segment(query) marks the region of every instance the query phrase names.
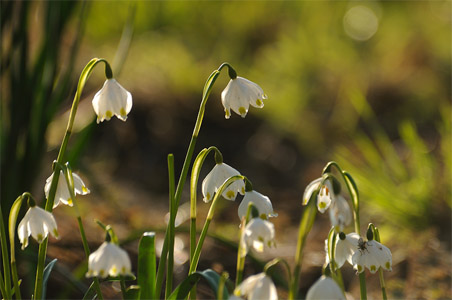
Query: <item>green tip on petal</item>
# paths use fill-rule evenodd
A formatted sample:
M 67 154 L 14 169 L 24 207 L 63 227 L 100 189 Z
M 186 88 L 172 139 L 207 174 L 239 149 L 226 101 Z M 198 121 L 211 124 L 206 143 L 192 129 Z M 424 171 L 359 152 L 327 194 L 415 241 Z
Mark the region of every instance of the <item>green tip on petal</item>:
M 106 116 L 109 120 L 113 115 L 112 112 L 108 110 L 107 112 L 106 110 Z
M 239 107 L 239 109 L 238 109 L 240 114 L 241 114 L 242 117 L 245 117 L 246 113 L 246 109 L 243 107 Z
M 120 111 L 121 116 L 125 117 L 127 114 L 125 109 L 123 108 L 121 108 Z
M 319 208 L 322 209 L 326 208 L 326 203 L 324 202 L 320 202 L 319 204 Z
M 370 270 L 373 272 L 377 271 L 376 270 L 376 266 L 375 265 L 371 265 Z
M 235 193 L 231 190 L 228 190 L 230 191 L 227 191 L 226 195 L 227 197 L 232 199 L 233 198 L 235 197 Z
M 357 268 L 359 273 L 361 273 L 363 271 L 363 267 L 360 265 L 358 265 Z
M 53 232 L 53 234 L 55 238 L 59 238 L 59 235 L 57 229 L 54 229 Z
M 256 100 L 256 105 L 261 106 L 262 105 L 262 101 L 259 99 Z
M 41 243 L 43 241 L 43 237 L 42 234 L 38 234 L 37 239 L 38 243 Z
M 87 193 L 88 191 L 88 190 L 84 185 L 82 188 L 83 193 Z
M 73 204 L 73 200 L 70 198 L 69 197 L 67 201 L 69 206 L 72 206 Z
M 392 268 L 391 267 L 391 263 L 389 261 L 385 263 L 385 267 L 388 269 Z

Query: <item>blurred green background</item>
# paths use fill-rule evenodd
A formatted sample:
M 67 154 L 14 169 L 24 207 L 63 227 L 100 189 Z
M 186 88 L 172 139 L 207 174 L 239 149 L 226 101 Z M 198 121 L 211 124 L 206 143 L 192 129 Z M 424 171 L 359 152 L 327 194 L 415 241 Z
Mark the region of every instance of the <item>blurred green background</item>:
M 223 152 L 225 161 L 249 177 L 257 190 L 269 196 L 279 217 L 274 220 L 281 249 L 292 249 L 301 212 L 301 196 L 306 185 L 320 175 L 323 165 L 334 159 L 354 176 L 361 194 L 363 230 L 369 221 L 379 226 L 383 241 L 393 250 L 395 272 L 387 273 L 390 298 L 450 298 L 451 292 L 451 51 L 451 1 L 386 2 L 370 1 L 233 1 L 150 1 L 24 2 L 2 1 L 2 5 L 1 180 L 2 212 L 6 215 L 13 200 L 26 189 L 43 199 L 43 188 L 63 135 L 78 76 L 86 63 L 93 57 L 103 57 L 112 63 L 115 77 L 134 97 L 134 106 L 126 123 L 115 119 L 96 126 L 90 100 L 105 80 L 100 69 L 94 72 L 83 95 L 68 159 L 93 192 L 79 200 L 89 219 L 97 218 L 116 225 L 124 239 L 134 232 L 163 227 L 163 215 L 167 210 L 166 154 L 176 155 L 176 172 L 180 170 L 195 120 L 204 81 L 225 60 L 234 66 L 239 75 L 258 83 L 269 97 L 262 110 L 251 108 L 245 120 L 236 115 L 225 121 L 219 95 L 229 80 L 226 74 L 221 75 L 212 92 L 196 150 L 215 145 Z M 232 240 L 236 239 L 237 218 L 234 204 L 226 203 L 213 230 Z M 75 235 L 73 244 L 65 241 L 63 220 L 71 212 L 63 207 L 59 221 L 63 238 L 56 245 L 55 256 L 71 265 L 65 247 L 81 247 Z M 307 288 L 320 275 L 320 264 L 307 254 L 303 289 Z M 320 216 L 317 238 L 311 252 L 321 251 L 329 226 L 327 216 Z M 357 295 L 356 279 L 351 272 L 346 284 L 353 295 Z M 101 233 L 93 224 L 92 243 L 101 243 Z M 222 266 L 232 274 L 235 262 L 232 258 L 231 266 Z M 377 280 L 369 291 L 378 294 Z M 215 262 L 215 255 L 204 267 Z

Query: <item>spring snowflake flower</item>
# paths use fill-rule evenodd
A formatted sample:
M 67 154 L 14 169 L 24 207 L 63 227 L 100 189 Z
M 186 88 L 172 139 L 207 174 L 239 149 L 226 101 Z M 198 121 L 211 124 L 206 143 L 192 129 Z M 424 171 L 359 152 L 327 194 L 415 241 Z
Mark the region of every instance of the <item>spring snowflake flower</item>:
M 353 265 L 355 270 L 359 273 L 363 272 L 365 267 L 369 269 L 373 275 L 380 267 L 385 270 L 392 271 L 392 255 L 390 249 L 378 242 L 374 240 L 369 241 L 365 242 L 361 237 L 358 242 L 358 250 L 353 254 L 352 259 Z
M 119 275 L 131 275 L 131 262 L 129 257 L 126 251 L 122 249 L 118 246 L 110 242 L 105 241 L 98 249 L 89 256 L 88 268 L 88 272 L 86 273 L 86 277 L 99 277 L 104 278 L 110 275 L 110 276 L 115 277 Z
M 49 232 L 56 238 L 58 237 L 57 225 L 53 215 L 49 212 L 37 206 L 31 206 L 21 221 L 18 226 L 18 236 L 20 241 L 22 245 L 22 249 L 25 249 L 28 245 L 28 239 L 30 235 L 40 244 L 47 236 Z
M 335 281 L 329 277 L 322 275 L 309 289 L 306 296 L 306 300 L 329 299 L 341 299 L 345 300 L 346 299 L 341 289 Z
M 213 196 L 225 181 L 230 177 L 240 175 L 240 173 L 235 169 L 224 163 L 219 163 L 215 165 L 215 166 L 204 179 L 202 185 L 202 192 L 204 197 L 203 199 L 206 203 L 212 200 Z M 222 195 L 225 198 L 229 200 L 234 201 L 238 192 L 243 195 L 245 192 L 245 184 L 243 180 L 236 180 L 227 187 L 224 191 Z
M 258 252 L 263 252 L 265 248 L 274 246 L 275 244 L 274 239 L 275 235 L 275 231 L 274 226 L 271 222 L 264 220 L 260 218 L 254 218 L 246 225 L 243 239 L 241 242 L 241 247 L 244 252 L 241 253 L 242 257 L 248 253 L 249 249 L 252 248 Z
M 261 108 L 264 106 L 263 100 L 267 99 L 267 97 L 264 93 L 261 87 L 255 83 L 248 80 L 242 77 L 237 77 L 230 80 L 228 84 L 221 94 L 222 103 L 224 107 L 225 111 L 225 118 L 229 119 L 231 114 L 230 110 L 232 110 L 239 115 L 244 118 L 248 111 L 250 105 L 254 107 Z
M 105 120 L 109 120 L 114 115 L 122 121 L 126 121 L 128 113 L 131 111 L 132 105 L 132 98 L 131 94 L 118 83 L 115 79 L 111 78 L 106 80 L 101 90 L 96 93 L 92 101 L 93 108 L 97 116 L 97 123 L 102 122 Z
M 319 193 L 317 197 L 317 207 L 320 212 L 324 213 L 331 203 L 335 201 L 332 185 L 330 181 L 331 180 L 327 180 L 321 188 Z M 318 178 L 313 181 L 309 183 L 304 192 L 303 196 L 303 200 L 302 205 L 306 205 L 309 201 L 313 192 L 318 188 L 323 178 Z
M 234 293 L 237 296 L 246 296 L 248 300 L 260 300 L 264 299 L 269 300 L 277 300 L 278 298 L 277 291 L 275 286 L 270 277 L 263 273 L 251 276 L 244 280 L 236 289 Z
M 358 243 L 360 236 L 356 233 L 350 233 L 346 235 L 340 232 L 339 237 L 336 241 L 335 252 L 335 261 L 338 268 L 341 268 L 346 260 L 353 266 L 352 258 L 353 254 L 358 250 Z
M 272 204 L 269 198 L 253 190 L 254 191 L 246 191 L 243 199 L 238 209 L 238 213 L 240 220 L 246 215 L 249 203 L 252 202 L 259 212 L 259 216 L 264 217 L 264 218 L 277 216 L 273 210 Z
M 329 215 L 331 223 L 334 227 L 338 226 L 341 232 L 346 226 L 350 225 L 352 218 L 352 213 L 349 205 L 346 199 L 341 195 L 335 195 L 335 200 L 331 203 L 329 211 Z
M 53 208 L 57 207 L 61 203 L 66 205 L 73 206 L 73 201 L 70 194 L 68 185 L 64 175 L 61 170 L 59 175 L 57 188 L 55 196 Z M 72 173 L 73 177 L 74 187 L 74 191 L 75 195 L 78 194 L 85 195 L 91 192 L 89 190 L 85 185 L 81 178 L 75 173 Z M 51 184 L 53 177 L 53 173 L 46 181 L 44 189 L 46 197 L 48 199 Z

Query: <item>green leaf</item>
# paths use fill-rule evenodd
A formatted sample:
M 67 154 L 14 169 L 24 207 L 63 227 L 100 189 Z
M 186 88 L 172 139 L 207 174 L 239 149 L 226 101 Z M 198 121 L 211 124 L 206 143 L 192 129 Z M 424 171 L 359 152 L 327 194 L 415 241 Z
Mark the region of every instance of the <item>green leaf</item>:
M 15 237 L 15 231 L 17 219 L 23 201 L 23 197 L 21 194 L 15 201 L 12 206 L 10 210 L 9 221 L 9 236 L 11 248 L 14 249 Z
M 141 290 L 140 287 L 141 286 L 133 285 L 126 290 L 125 297 L 123 298 L 127 299 L 131 299 L 136 300 L 140 299 Z M 143 299 L 142 297 L 141 299 Z
M 93 281 L 83 297 L 83 300 L 95 299 L 97 296 L 94 285 L 94 281 Z
M 47 284 L 52 270 L 57 261 L 57 259 L 54 259 L 46 266 L 43 273 L 42 292 L 42 298 L 40 299 L 44 299 L 46 298 L 46 294 Z
M 205 279 L 216 296 L 221 276 L 211 269 L 206 270 L 201 272 L 196 272 L 190 275 L 178 286 L 176 288 L 173 292 L 167 299 L 170 300 L 182 299 L 186 298 L 189 293 L 194 285 L 201 279 Z M 229 294 L 227 289 L 223 289 L 223 299 L 229 299 Z
M 155 240 L 155 232 L 145 232 L 142 236 L 139 244 L 138 257 L 138 275 L 137 273 L 138 283 L 141 291 L 140 295 L 140 299 L 155 299 L 155 292 L 156 270 L 156 263 Z

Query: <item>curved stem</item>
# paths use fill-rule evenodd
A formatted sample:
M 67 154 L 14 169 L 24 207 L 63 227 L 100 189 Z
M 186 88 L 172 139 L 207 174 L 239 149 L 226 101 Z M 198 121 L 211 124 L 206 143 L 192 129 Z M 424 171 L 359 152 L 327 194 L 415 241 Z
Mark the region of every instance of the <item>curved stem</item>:
M 94 58 L 86 65 L 81 74 L 79 80 L 75 96 L 73 100 L 69 118 L 65 134 L 62 141 L 58 155 L 57 160 L 58 163 L 63 164 L 66 148 L 70 138 L 78 106 L 83 89 L 91 73 L 96 65 L 101 62 L 105 63 L 105 71 L 107 78 L 112 78 L 112 72 L 108 62 L 104 59 Z M 39 246 L 38 260 L 35 283 L 34 295 L 34 299 L 42 299 L 42 289 L 43 273 L 48 242 L 48 237 Z M 54 172 L 52 181 L 50 187 L 49 195 L 46 202 L 45 209 L 50 212 L 52 211 L 59 177 L 59 172 Z

